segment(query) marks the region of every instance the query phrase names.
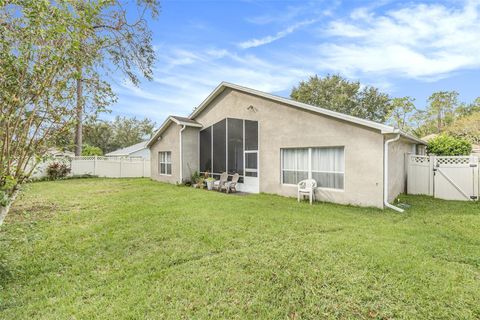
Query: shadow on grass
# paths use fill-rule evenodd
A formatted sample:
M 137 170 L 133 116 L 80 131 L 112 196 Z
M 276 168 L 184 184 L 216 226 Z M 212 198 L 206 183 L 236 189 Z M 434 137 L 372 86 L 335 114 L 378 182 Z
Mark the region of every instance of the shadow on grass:
M 13 274 L 10 269 L 8 265 L 8 262 L 6 258 L 5 253 L 0 252 L 0 289 L 5 289 L 6 285 L 12 280 L 13 276 Z

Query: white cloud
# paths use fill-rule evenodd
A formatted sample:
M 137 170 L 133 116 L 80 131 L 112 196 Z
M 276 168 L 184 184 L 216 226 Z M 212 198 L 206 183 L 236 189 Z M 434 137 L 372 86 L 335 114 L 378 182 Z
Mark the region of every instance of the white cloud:
M 238 46 L 243 49 L 258 47 L 267 44 L 271 43 L 284 37 L 292 33 L 298 29 L 312 24 L 318 20 L 305 20 L 307 21 L 302 21 L 295 24 L 285 29 L 278 32 L 274 35 L 270 35 L 262 38 L 256 39 L 252 39 L 239 43 Z
M 480 64 L 480 22 L 479 1 L 470 1 L 459 7 L 448 7 L 444 5 L 411 4 L 382 13 L 376 7 L 356 9 L 344 19 L 336 19 L 327 24 L 317 39 L 311 39 L 293 50 L 288 46 L 283 50 L 273 50 L 261 56 L 219 43 L 218 47 L 166 44 L 157 46 L 158 60 L 157 67 L 154 71 L 154 83 L 143 82 L 141 89 L 125 84 L 118 87 L 121 104 L 115 109 L 116 114 L 148 116 L 160 124 L 168 114 L 187 115 L 206 98 L 211 91 L 223 80 L 273 93 L 286 93 L 301 80 L 312 74 L 340 73 L 353 80 L 361 79 L 363 84 L 375 85 L 389 92 L 395 92 L 394 79 L 399 78 L 433 81 L 460 70 L 478 68 Z M 313 22 L 305 20 L 272 36 L 245 41 L 239 48 L 251 48 L 273 42 L 292 33 L 296 30 Z
M 158 66 L 154 71 L 154 79 L 153 83 L 143 82 L 141 89 L 128 83 L 123 83 L 115 88 L 121 99 L 121 104 L 114 109 L 115 114 L 128 115 L 145 115 L 160 124 L 168 114 L 174 114 L 186 116 L 205 99 L 212 90 L 222 81 L 227 81 L 268 92 L 274 93 L 289 89 L 307 74 L 306 70 L 299 67 L 288 66 L 283 63 L 271 62 L 251 54 L 240 54 L 223 49 L 210 48 L 206 49 L 196 48 L 177 48 L 159 47 Z
M 246 18 L 246 21 L 253 24 L 263 25 L 273 23 L 281 23 L 288 22 L 296 18 L 305 11 L 305 6 L 288 6 L 280 12 L 273 13 L 269 12 L 269 13 L 253 17 Z
M 479 1 L 467 1 L 462 8 L 448 7 L 436 4 L 432 5 L 416 4 L 395 10 L 391 10 L 382 15 L 375 14 L 362 8 L 354 10 L 349 20 L 337 20 L 332 22 L 326 32 L 328 42 L 320 45 L 320 54 L 319 65 L 325 69 L 344 73 L 352 76 L 371 73 L 385 74 L 390 73 L 396 76 L 425 79 L 437 79 L 457 70 L 475 68 L 480 67 L 480 22 Z

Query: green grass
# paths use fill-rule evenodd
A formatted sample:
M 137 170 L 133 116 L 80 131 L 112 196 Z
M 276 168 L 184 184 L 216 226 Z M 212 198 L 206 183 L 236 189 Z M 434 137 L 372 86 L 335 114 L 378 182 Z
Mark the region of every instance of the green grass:
M 153 182 L 146 179 L 85 179 L 31 184 L 15 205 L 0 232 L 0 319 L 179 319 L 183 318 L 274 319 L 370 318 L 423 319 L 480 319 L 480 203 L 450 202 L 424 197 L 401 197 L 412 206 L 406 213 L 319 203 L 311 206 L 293 199 L 270 195 L 235 196 Z

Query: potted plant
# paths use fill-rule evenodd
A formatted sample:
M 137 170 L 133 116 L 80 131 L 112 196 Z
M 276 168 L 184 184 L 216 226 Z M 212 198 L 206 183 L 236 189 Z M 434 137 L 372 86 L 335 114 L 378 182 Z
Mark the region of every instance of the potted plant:
M 199 181 L 201 177 L 198 171 L 195 171 L 192 175 L 191 177 L 192 185 L 195 188 L 200 188 L 203 187 L 199 185 Z M 202 182 L 201 180 L 202 184 L 203 184 L 203 179 Z
M 204 188 L 205 180 L 203 177 L 199 177 L 196 181 L 196 184 L 198 188 L 202 189 Z
M 213 188 L 213 187 L 215 180 L 213 177 L 207 177 L 209 178 L 205 179 L 207 186 L 207 190 L 212 190 Z

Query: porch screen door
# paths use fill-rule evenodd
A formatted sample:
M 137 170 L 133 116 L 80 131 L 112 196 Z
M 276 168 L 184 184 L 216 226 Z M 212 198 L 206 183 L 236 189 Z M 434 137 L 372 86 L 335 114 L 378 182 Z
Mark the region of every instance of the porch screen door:
M 259 193 L 259 183 L 258 160 L 258 150 L 250 150 L 244 152 L 244 162 L 245 166 L 244 175 L 244 192 Z

